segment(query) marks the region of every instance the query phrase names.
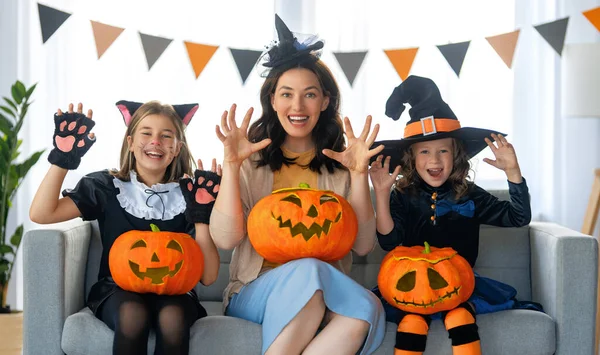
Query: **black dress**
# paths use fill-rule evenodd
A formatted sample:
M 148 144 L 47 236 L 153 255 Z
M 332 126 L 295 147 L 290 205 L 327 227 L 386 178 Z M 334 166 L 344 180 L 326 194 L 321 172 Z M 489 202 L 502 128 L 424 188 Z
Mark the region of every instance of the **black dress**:
M 529 224 L 531 217 L 530 201 L 526 180 L 519 184 L 508 182 L 511 201 L 502 201 L 477 185 L 471 184 L 467 194 L 455 201 L 455 195 L 448 182 L 437 188 L 432 187 L 423 182 L 401 193 L 394 189 L 390 197 L 390 209 L 394 227 L 391 232 L 385 235 L 377 232 L 378 241 L 383 250 L 389 251 L 400 245 L 409 247 L 418 245 L 423 246 L 425 241 L 436 247 L 451 247 L 474 267 L 478 254 L 480 225 L 485 224 L 503 227 L 520 227 Z M 494 280 L 476 275 L 474 293 L 468 301 L 475 305 L 476 314 L 488 313 L 511 308 L 522 308 L 542 310 L 541 305 L 532 302 L 515 300 L 516 290 L 510 286 Z M 382 297 L 378 287 L 371 290 L 380 298 L 386 312 L 386 320 L 398 323 L 406 313 L 392 306 Z M 433 314 L 431 319 L 439 318 L 441 314 Z
M 63 196 L 71 198 L 78 208 L 83 220 L 98 220 L 99 228 L 103 247 L 98 276 L 98 280 L 92 287 L 87 299 L 87 305 L 95 315 L 101 304 L 119 288 L 112 279 L 108 263 L 109 251 L 117 237 L 128 231 L 135 230 L 151 231 L 150 224 L 155 224 L 160 230 L 185 233 L 195 237 L 195 229 L 193 224 L 187 222 L 184 215 L 185 207 L 185 202 L 178 183 L 157 184 L 149 187 L 138 181 L 135 172 L 130 173 L 131 181 L 127 182 L 118 179 L 105 170 L 88 174 L 81 179 L 74 189 L 67 189 L 63 191 Z M 198 306 L 198 310 L 201 317 L 206 315 L 206 311 L 200 304 L 196 293 L 193 289 L 188 294 Z

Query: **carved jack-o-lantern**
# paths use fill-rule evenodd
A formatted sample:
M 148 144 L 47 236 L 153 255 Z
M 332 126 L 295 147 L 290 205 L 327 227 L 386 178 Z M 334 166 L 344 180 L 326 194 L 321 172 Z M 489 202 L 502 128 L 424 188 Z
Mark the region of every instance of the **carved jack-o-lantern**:
M 152 293 L 170 295 L 184 294 L 192 289 L 199 281 L 202 275 L 204 266 L 204 260 L 202 252 L 195 240 L 189 235 L 184 233 L 162 232 L 155 225 L 151 224 L 152 231 L 143 231 L 135 230 L 124 233 L 115 240 L 109 252 L 109 267 L 115 283 L 124 290 L 140 293 Z
M 277 190 L 262 199 L 253 207 L 248 218 L 247 228 L 249 238 L 256 251 L 268 261 L 282 263 L 292 260 L 311 257 L 330 262 L 343 258 L 351 249 L 355 241 L 358 228 L 357 218 L 350 204 L 341 196 L 333 192 L 308 188 L 304 183 L 298 188 L 289 188 Z
M 389 252 L 382 261 L 378 277 L 378 284 L 381 294 L 388 303 L 404 311 L 421 314 L 431 314 L 441 311 L 454 309 L 469 298 L 474 290 L 475 278 L 470 264 L 452 248 L 439 248 L 431 247 L 425 242 L 425 247 L 421 246 L 406 247 L 400 246 Z

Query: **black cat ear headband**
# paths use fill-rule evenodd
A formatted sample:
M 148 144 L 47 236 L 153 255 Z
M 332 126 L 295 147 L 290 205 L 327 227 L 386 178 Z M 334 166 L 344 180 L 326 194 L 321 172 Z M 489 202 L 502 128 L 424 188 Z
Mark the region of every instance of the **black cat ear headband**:
M 123 117 L 125 125 L 128 127 L 134 114 L 143 104 L 142 103 L 123 100 L 120 100 L 115 104 L 121 113 Z M 191 104 L 171 105 L 181 119 L 184 125 L 187 126 L 198 109 L 199 105 L 195 103 Z

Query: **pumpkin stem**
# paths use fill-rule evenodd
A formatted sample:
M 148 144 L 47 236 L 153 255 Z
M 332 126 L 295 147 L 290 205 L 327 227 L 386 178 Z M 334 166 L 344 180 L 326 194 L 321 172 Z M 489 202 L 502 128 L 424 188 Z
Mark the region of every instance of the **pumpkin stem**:
M 310 188 L 310 185 L 306 183 L 300 183 L 299 186 L 301 188 Z
M 154 224 L 150 224 L 151 230 L 154 232 L 160 232 L 160 231 L 159 227 Z
M 425 241 L 424 244 L 425 248 L 423 252 L 421 253 L 427 254 L 431 253 L 430 247 L 429 243 Z

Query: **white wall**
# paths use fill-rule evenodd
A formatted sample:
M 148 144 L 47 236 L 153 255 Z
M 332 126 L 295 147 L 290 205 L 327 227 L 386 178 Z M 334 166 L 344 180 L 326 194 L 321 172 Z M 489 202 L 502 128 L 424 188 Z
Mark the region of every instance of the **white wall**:
M 10 97 L 10 87 L 15 82 L 18 77 L 18 25 L 17 21 L 18 17 L 18 11 L 17 0 L 2 0 L 0 3 L 0 47 L 3 51 L 0 55 L 0 97 L 5 96 Z M 20 302 L 22 298 L 20 294 L 18 296 L 18 290 L 23 288 L 18 286 L 22 284 L 22 270 L 16 265 L 9 287 L 7 302 L 14 309 L 22 309 Z M 9 214 L 7 226 L 7 233 L 12 234 L 16 225 L 17 218 L 14 207 Z M 15 201 L 15 207 L 18 206 L 19 201 Z M 17 256 L 21 258 L 21 253 Z
M 592 118 L 583 118 L 565 117 L 560 114 L 560 109 L 557 108 L 557 114 L 560 119 L 560 128 L 559 134 L 560 144 L 557 158 L 561 163 L 560 177 L 561 183 L 556 190 L 558 198 L 557 204 L 561 209 L 560 218 L 558 222 L 576 230 L 581 229 L 594 177 L 594 170 L 600 167 L 600 117 Z M 559 17 L 574 15 L 570 21 L 566 39 L 566 43 L 583 43 L 600 42 L 600 35 L 580 12 L 584 9 L 591 9 L 600 5 L 600 0 L 558 0 L 558 11 Z M 557 89 L 560 99 L 560 85 Z M 600 93 L 596 94 L 600 101 Z M 598 235 L 598 227 L 595 234 Z

